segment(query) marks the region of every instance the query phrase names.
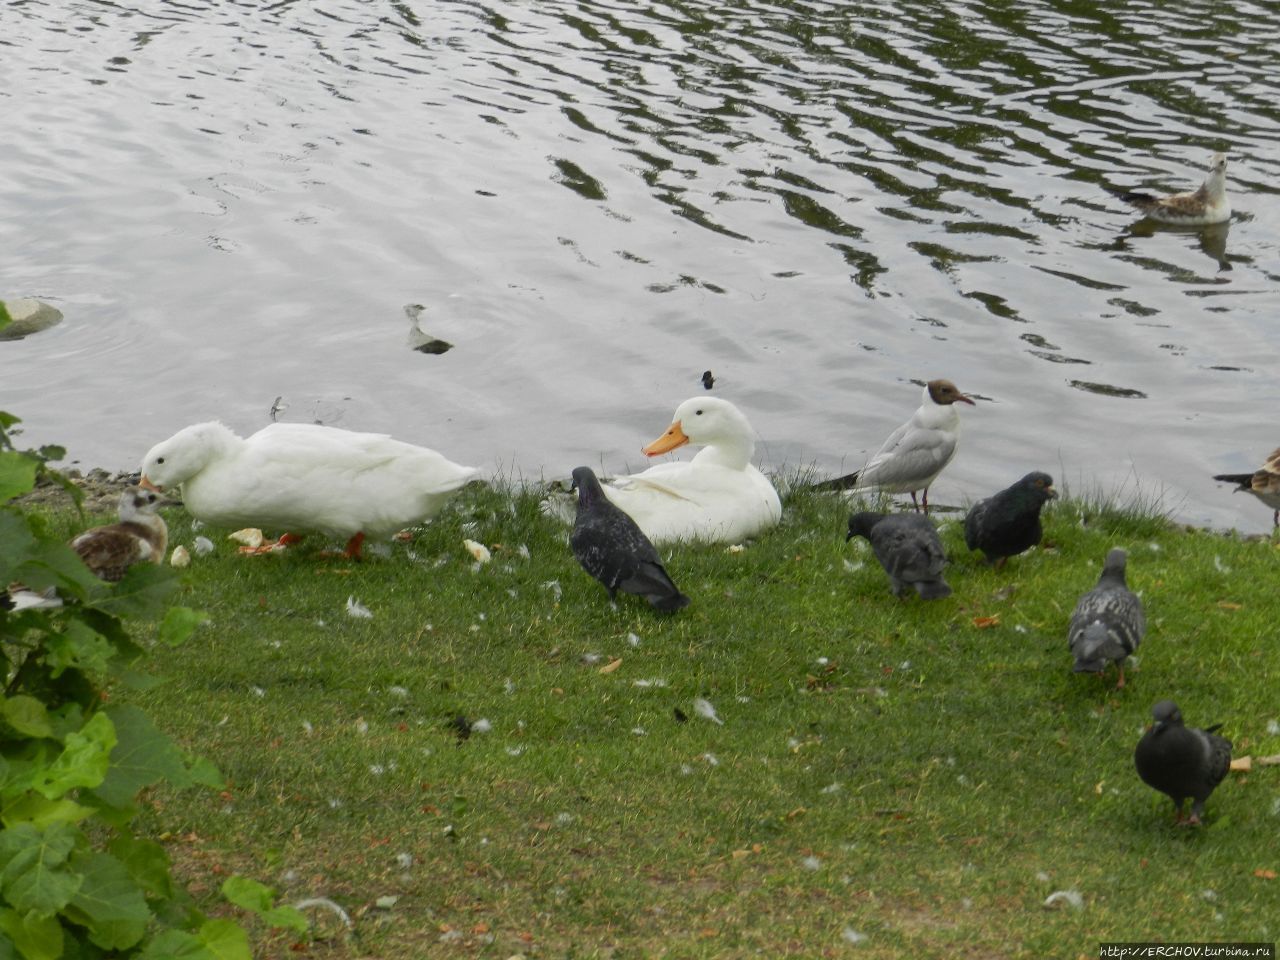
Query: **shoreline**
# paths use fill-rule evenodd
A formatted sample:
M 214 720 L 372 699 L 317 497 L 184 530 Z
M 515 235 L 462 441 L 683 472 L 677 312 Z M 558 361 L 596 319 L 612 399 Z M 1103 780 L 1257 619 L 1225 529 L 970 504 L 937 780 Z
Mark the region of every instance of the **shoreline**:
M 118 497 L 123 490 L 138 483 L 138 472 L 120 471 L 113 472 L 104 468 L 96 467 L 83 472 L 77 467 L 59 471 L 84 493 L 83 510 L 88 513 L 114 511 Z M 1246 533 L 1236 528 L 1216 528 L 1177 521 L 1155 511 L 1171 531 L 1209 534 L 1244 541 L 1271 541 L 1275 532 Z M 43 479 L 29 492 L 13 499 L 12 503 L 29 504 L 47 508 L 56 508 L 62 500 L 70 507 L 70 496 L 58 484 Z M 1075 497 L 1068 494 L 1058 501 L 1059 505 L 1072 504 L 1097 511 L 1103 510 L 1137 516 L 1142 512 L 1126 506 L 1097 501 L 1088 497 Z M 945 504 L 932 505 L 935 515 L 963 515 L 965 507 Z M 784 500 L 790 491 L 791 484 L 783 482 L 775 475 L 771 475 Z M 553 490 L 556 483 L 543 481 L 542 486 Z M 181 506 L 180 500 L 171 501 L 173 506 Z

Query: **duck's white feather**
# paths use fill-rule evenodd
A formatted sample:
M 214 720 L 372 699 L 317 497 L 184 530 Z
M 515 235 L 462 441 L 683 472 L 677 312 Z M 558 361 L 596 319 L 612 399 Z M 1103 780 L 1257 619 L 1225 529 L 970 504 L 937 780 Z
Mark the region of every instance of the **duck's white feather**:
M 704 446 L 690 461 L 661 463 L 639 474 L 621 477 L 603 486 L 609 499 L 631 516 L 654 544 L 687 541 L 738 543 L 779 522 L 782 504 L 771 482 L 750 462 L 754 452 L 754 434 L 744 415 L 733 404 L 716 397 L 696 397 L 679 405 L 673 419 L 691 444 Z
M 380 434 L 360 433 L 312 424 L 274 423 L 244 439 L 217 421 L 188 427 L 149 450 L 141 466 L 144 478 L 162 488 L 179 488 L 186 509 L 200 520 L 218 526 L 257 526 L 292 532 L 313 531 L 336 537 L 350 537 L 361 532 L 371 537 L 384 537 L 437 514 L 452 493 L 479 474 L 479 470 L 453 463 L 434 450 L 405 443 Z

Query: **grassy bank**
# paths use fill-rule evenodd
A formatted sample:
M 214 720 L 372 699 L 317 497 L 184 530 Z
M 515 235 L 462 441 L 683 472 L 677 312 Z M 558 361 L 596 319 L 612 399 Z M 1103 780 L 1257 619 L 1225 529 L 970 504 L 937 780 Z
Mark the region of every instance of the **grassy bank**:
M 842 539 L 848 507 L 831 497 L 789 497 L 782 526 L 738 553 L 707 546 L 673 551 L 667 568 L 694 604 L 670 618 L 628 597 L 615 607 L 570 557 L 563 528 L 539 514 L 536 497 L 473 488 L 415 538 L 356 564 L 320 556 L 314 543 L 272 557 L 240 558 L 221 531 L 204 530 L 218 548 L 189 567 L 182 603 L 208 612 L 211 621 L 183 649 L 155 649 L 150 667 L 168 682 L 137 698 L 173 736 L 218 764 L 230 783 L 224 793 L 151 794 L 147 818 L 195 889 L 212 895 L 226 872 L 243 873 L 277 886 L 287 902 L 325 896 L 351 915 L 350 933 L 330 910 L 311 908 L 321 936 L 303 946 L 261 930 L 261 957 L 436 957 L 1094 957 L 1101 940 L 1274 940 L 1280 927 L 1280 767 L 1230 775 L 1210 800 L 1206 828 L 1175 828 L 1170 803 L 1137 780 L 1131 754 L 1154 701 L 1173 696 L 1192 725 L 1223 721 L 1240 754 L 1280 753 L 1275 547 L 1059 502 L 1046 513 L 1049 549 L 1024 555 L 995 572 L 967 553 L 955 520 L 944 528 L 953 598 L 896 601 L 870 551 Z M 1092 584 L 1111 545 L 1130 549 L 1129 584 L 1143 595 L 1151 628 L 1127 686 L 1071 673 L 1064 632 L 1075 598 Z M 490 546 L 493 561 L 478 567 L 461 545 L 466 537 Z M 192 543 L 190 519 L 169 511 L 173 543 Z M 1080 895 L 1078 907 L 1043 905 L 1058 890 Z M 713 703 L 723 725 L 698 715 L 695 698 Z M 373 614 L 350 616 L 349 597 Z

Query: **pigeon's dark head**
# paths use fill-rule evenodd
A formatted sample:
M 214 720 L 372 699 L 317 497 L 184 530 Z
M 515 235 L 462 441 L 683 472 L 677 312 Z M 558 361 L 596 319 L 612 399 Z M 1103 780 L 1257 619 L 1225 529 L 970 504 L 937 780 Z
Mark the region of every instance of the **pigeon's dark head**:
M 1123 581 L 1125 577 L 1127 556 L 1127 552 L 1121 548 L 1113 548 L 1108 553 L 1105 559 L 1103 570 L 1103 575 L 1118 579 Z
M 1040 503 L 1057 498 L 1058 493 L 1054 490 L 1052 476 L 1038 471 L 1027 474 L 1016 484 Z
M 1172 700 L 1163 700 L 1156 703 L 1152 709 L 1154 724 L 1153 729 L 1157 732 L 1167 727 L 1183 725 L 1183 721 L 1180 709 Z
M 952 381 L 945 379 L 937 379 L 927 382 L 926 388 L 930 397 L 934 403 L 941 405 L 948 405 L 958 402 L 976 405 L 972 399 L 959 391 Z
M 588 506 L 595 500 L 602 498 L 603 494 L 600 484 L 592 469 L 585 466 L 579 466 L 572 471 L 572 479 L 571 492 L 578 492 L 579 506 Z
M 847 541 L 858 535 L 869 539 L 872 530 L 878 522 L 884 518 L 885 514 L 872 512 L 860 512 L 851 515 L 848 522 L 848 532 L 846 536 Z

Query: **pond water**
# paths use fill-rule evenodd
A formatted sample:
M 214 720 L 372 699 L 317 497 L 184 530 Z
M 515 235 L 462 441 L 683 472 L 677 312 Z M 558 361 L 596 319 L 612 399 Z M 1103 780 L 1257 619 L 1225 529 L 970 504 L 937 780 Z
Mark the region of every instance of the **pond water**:
M 149 445 L 190 423 L 217 417 L 246 434 L 278 415 L 391 434 L 507 477 L 564 477 L 580 462 L 611 472 L 643 467 L 640 446 L 657 436 L 708 368 L 757 429 L 761 466 L 852 470 L 918 405 L 919 381 L 944 375 L 975 396 L 959 454 L 930 499 L 961 505 L 1039 467 L 1070 487 L 1157 496 L 1184 521 L 1268 531 L 1271 511 L 1209 478 L 1255 468 L 1276 445 L 1280 236 L 1280 8 L 1259 3 L 892 3 L 416 0 L 116 3 L 27 0 L 4 6 L 0 103 L 6 133 L 0 176 L 0 297 L 38 296 L 66 314 L 59 327 L 0 346 L 0 407 L 24 418 L 23 444 L 62 443 L 81 467 L 134 468 Z M 1214 150 L 1228 152 L 1233 221 L 1215 230 L 1144 229 L 1105 188 L 1192 189 Z M 421 327 L 454 346 L 438 356 L 409 349 L 406 304 L 422 304 Z

